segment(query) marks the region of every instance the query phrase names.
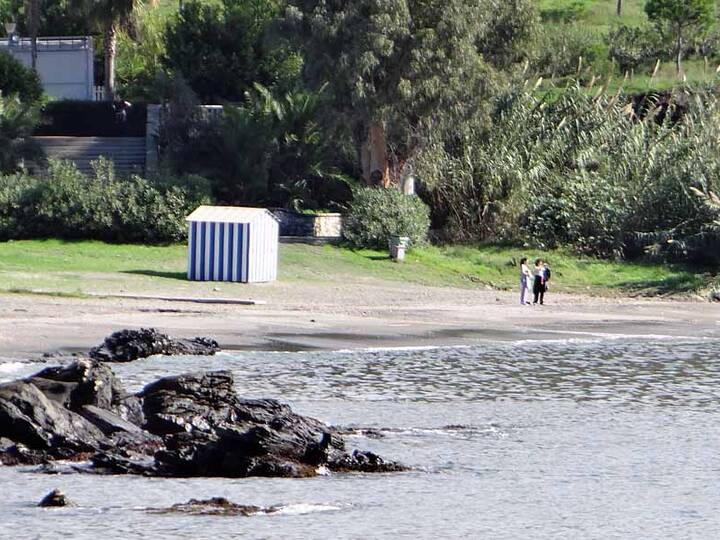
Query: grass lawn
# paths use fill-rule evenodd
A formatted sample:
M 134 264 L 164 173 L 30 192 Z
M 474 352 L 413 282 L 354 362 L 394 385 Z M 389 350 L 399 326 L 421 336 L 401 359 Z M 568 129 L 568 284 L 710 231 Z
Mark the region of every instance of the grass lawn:
M 23 292 L 39 290 L 54 294 L 117 293 L 192 295 L 214 295 L 215 284 L 186 281 L 186 248 L 181 245 L 162 246 L 116 245 L 88 241 L 78 242 L 43 240 L 0 243 L 0 292 Z M 390 261 L 385 252 L 366 250 L 355 251 L 339 247 L 290 244 L 280 248 L 280 280 L 288 282 L 345 282 L 349 280 L 382 279 L 438 286 L 515 288 L 518 277 L 516 262 L 522 256 L 534 257 L 539 254 L 517 248 L 492 246 L 472 247 L 430 247 L 410 252 L 403 264 Z M 683 268 L 633 263 L 619 263 L 573 256 L 560 252 L 545 254 L 553 269 L 553 290 L 599 294 L 664 294 L 693 292 L 706 285 L 710 277 Z M 223 284 L 221 296 L 246 296 L 252 289 L 240 284 Z

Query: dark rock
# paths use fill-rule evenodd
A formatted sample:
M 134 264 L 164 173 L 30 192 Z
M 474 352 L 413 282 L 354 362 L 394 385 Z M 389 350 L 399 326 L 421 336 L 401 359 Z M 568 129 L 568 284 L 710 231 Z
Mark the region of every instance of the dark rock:
M 24 380 L 0 385 L 0 435 L 14 442 L 14 447 L 0 448 L 0 459 L 7 464 L 35 464 L 54 459 L 84 459 L 98 451 L 109 448 L 127 447 L 135 451 L 145 446 L 157 449 L 159 440 L 138 427 L 144 422 L 140 398 L 126 393 L 110 368 L 93 361 L 81 360 L 68 366 L 48 368 Z M 129 435 L 123 438 L 116 435 L 120 431 Z
M 164 378 L 148 385 L 137 395 L 129 396 L 109 368 L 95 361 L 82 360 L 68 366 L 48 368 L 25 380 L 0 385 L 0 462 L 9 465 L 51 462 L 58 459 L 90 460 L 94 472 L 112 474 L 136 474 L 177 477 L 245 477 L 249 476 L 304 477 L 316 475 L 321 466 L 336 471 L 391 472 L 405 469 L 370 452 L 346 453 L 342 436 L 332 428 L 314 419 L 296 414 L 286 405 L 271 399 L 243 399 L 235 394 L 233 376 L 225 371 L 190 374 Z M 86 467 L 71 467 L 83 471 Z
M 89 352 L 89 356 L 96 360 L 104 362 L 127 362 L 155 355 L 213 355 L 220 350 L 218 343 L 210 338 L 197 337 L 190 339 L 172 339 L 152 328 L 148 329 L 142 328 L 138 330 L 124 330 L 114 333 L 105 339 L 103 344 L 94 348 Z
M 0 465 L 10 466 L 23 465 L 38 465 L 47 463 L 47 458 L 44 452 L 40 451 L 34 451 L 21 444 L 16 444 L 8 439 L 0 438 Z
M 33 450 L 42 451 L 55 458 L 66 458 L 79 453 L 92 451 L 98 448 L 100 442 L 104 437 L 101 431 L 79 415 L 63 407 L 59 404 L 49 399 L 32 382 L 17 381 L 0 385 L 0 436 L 22 444 Z
M 42 499 L 38 505 L 40 507 L 61 507 L 68 506 L 72 504 L 68 499 L 64 493 L 57 489 L 55 489 L 49 493 Z
M 327 465 L 330 470 L 336 472 L 354 472 L 377 473 L 400 472 L 409 470 L 407 468 L 395 462 L 386 462 L 379 456 L 371 452 L 363 452 L 356 450 L 350 455 L 346 454 L 331 458 Z
M 138 433 L 144 433 L 140 427 L 125 420 L 119 416 L 111 412 L 92 405 L 83 405 L 78 413 L 102 431 L 106 435 L 110 435 L 117 432 Z
M 90 360 L 81 360 L 66 366 L 49 367 L 25 380 L 33 384 L 49 397 L 61 405 L 76 411 L 85 405 L 93 405 L 105 409 L 111 409 L 127 394 L 109 367 Z
M 268 476 L 301 477 L 314 475 L 318 466 L 326 462 L 331 450 L 342 451 L 342 441 L 333 439 L 327 426 L 313 419 L 296 415 L 288 406 L 271 399 L 257 400 L 240 399 L 235 393 L 233 378 L 229 372 L 220 371 L 164 378 L 147 386 L 141 394 L 144 399 L 145 427 L 151 433 L 165 437 L 166 449 L 156 454 L 158 469 L 166 474 L 185 476 L 223 476 L 227 477 Z
M 181 514 L 219 516 L 249 516 L 261 513 L 268 514 L 278 512 L 278 507 L 261 507 L 250 505 L 242 505 L 236 504 L 224 498 L 217 497 L 205 500 L 200 500 L 192 499 L 185 503 L 176 504 L 168 508 L 160 509 L 149 509 L 148 512 L 156 514 L 173 514 L 177 513 Z
M 104 453 L 100 453 L 93 456 L 91 460 L 93 466 L 92 472 L 103 474 L 109 474 L 113 475 L 122 474 L 144 475 L 148 476 L 155 475 L 155 469 L 154 462 L 152 458 L 125 457 L 114 454 Z

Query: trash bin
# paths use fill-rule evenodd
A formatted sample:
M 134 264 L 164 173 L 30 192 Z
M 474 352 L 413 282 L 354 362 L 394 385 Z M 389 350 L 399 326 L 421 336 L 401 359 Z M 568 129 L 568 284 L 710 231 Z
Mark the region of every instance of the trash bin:
M 405 253 L 407 248 L 409 247 L 410 241 L 409 237 L 401 236 L 391 236 L 389 240 L 389 247 L 390 255 L 391 259 L 398 261 L 403 261 L 405 257 Z

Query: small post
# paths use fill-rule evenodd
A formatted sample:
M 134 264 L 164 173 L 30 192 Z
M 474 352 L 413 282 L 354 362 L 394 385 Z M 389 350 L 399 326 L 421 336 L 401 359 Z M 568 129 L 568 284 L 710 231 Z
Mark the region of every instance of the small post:
M 390 258 L 396 261 L 400 262 L 404 261 L 406 251 L 409 245 L 410 241 L 409 237 L 401 236 L 391 236 L 389 240 L 389 244 Z

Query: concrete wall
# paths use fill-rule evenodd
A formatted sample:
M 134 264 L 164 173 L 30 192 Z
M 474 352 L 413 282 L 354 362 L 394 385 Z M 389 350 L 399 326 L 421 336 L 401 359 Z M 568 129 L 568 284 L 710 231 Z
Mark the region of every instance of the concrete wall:
M 39 75 L 46 93 L 53 98 L 62 99 L 92 100 L 94 79 L 92 39 L 83 37 L 79 38 L 38 38 L 38 47 L 37 65 Z M 25 38 L 10 46 L 7 39 L 0 39 L 0 51 L 8 52 L 26 66 L 31 67 L 31 48 L 29 39 Z

